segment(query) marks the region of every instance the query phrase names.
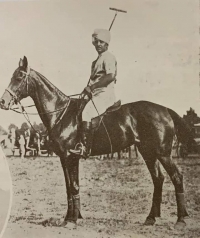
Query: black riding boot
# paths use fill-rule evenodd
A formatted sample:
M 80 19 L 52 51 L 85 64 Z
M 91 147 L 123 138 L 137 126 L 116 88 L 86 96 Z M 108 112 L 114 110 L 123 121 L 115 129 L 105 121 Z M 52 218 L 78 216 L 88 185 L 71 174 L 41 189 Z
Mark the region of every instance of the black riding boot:
M 92 142 L 93 138 L 93 134 L 91 124 L 91 122 L 82 121 L 81 136 L 81 142 L 77 144 L 76 143 L 75 149 L 70 149 L 69 152 L 73 154 L 78 155 L 81 157 L 85 158 L 85 159 L 89 157 L 91 152 Z

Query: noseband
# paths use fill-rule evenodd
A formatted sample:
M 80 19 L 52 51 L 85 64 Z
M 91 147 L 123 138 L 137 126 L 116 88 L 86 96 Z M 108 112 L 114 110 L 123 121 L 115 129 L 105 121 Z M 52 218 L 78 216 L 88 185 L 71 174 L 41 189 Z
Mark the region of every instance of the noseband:
M 26 83 L 26 93 L 28 97 L 28 81 L 30 74 L 30 67 L 27 67 L 27 72 L 21 70 L 20 73 L 21 73 L 24 75 L 18 79 L 22 80 L 21 81 L 21 82 L 17 89 L 16 88 L 16 92 L 13 92 L 11 89 L 7 88 L 4 90 L 7 91 L 12 97 L 11 101 L 12 101 L 16 102 L 15 101 L 19 103 L 20 102 L 19 97 L 20 99 L 21 94 L 19 93 L 23 84 Z M 25 74 L 25 78 L 24 76 Z

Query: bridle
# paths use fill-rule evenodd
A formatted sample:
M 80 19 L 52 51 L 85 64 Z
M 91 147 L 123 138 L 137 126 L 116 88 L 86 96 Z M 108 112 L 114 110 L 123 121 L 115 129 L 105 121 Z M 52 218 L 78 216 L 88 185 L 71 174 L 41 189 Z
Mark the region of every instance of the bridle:
M 20 98 L 21 94 L 19 93 L 21 90 L 23 84 L 25 83 L 26 85 L 26 94 L 28 97 L 28 81 L 30 74 L 30 67 L 27 67 L 27 72 L 26 72 L 22 70 L 20 70 L 20 73 L 23 74 L 22 77 L 18 77 L 19 80 L 21 80 L 21 82 L 16 90 L 16 92 L 13 92 L 11 89 L 7 88 L 4 90 L 6 91 L 12 96 L 11 102 L 13 101 L 14 102 L 16 102 L 20 104 L 21 105 L 19 98 Z M 24 76 L 25 74 L 25 78 L 23 78 Z M 9 105 L 9 109 L 11 109 L 10 107 Z M 12 105 L 11 103 L 10 104 Z
M 31 71 L 30 67 L 27 67 L 27 72 L 20 70 L 20 73 L 23 75 L 17 79 L 21 80 L 21 82 L 14 93 L 11 89 L 7 88 L 4 90 L 6 91 L 12 96 L 9 107 L 9 109 L 15 111 L 15 112 L 23 114 L 25 118 L 35 132 L 35 130 L 33 126 L 30 121 L 28 114 L 25 109 L 22 105 L 20 101 L 20 98 L 21 94 L 20 92 L 25 83 L 26 85 L 26 95 L 29 96 L 29 85 L 30 71 Z M 69 99 L 66 105 L 62 108 L 54 111 L 43 113 L 37 113 L 37 115 L 44 114 L 56 113 L 57 112 L 62 111 L 62 112 L 55 121 L 52 126 L 51 130 L 60 122 L 68 108 L 71 100 L 71 97 L 68 97 Z M 13 104 L 11 102 L 17 103 L 20 106 L 21 112 L 19 112 L 11 108 Z M 25 78 L 24 76 L 25 74 Z

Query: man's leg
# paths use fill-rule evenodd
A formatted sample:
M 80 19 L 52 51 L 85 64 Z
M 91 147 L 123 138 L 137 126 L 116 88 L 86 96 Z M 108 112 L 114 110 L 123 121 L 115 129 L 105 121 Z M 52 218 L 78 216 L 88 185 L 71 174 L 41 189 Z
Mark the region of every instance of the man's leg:
M 81 133 L 81 142 L 76 145 L 74 150 L 71 149 L 69 152 L 73 154 L 79 155 L 81 157 L 86 158 L 90 156 L 92 146 L 93 134 L 91 120 L 94 117 L 98 116 L 98 115 L 91 100 L 90 100 L 84 109 L 84 110 L 82 114 Z

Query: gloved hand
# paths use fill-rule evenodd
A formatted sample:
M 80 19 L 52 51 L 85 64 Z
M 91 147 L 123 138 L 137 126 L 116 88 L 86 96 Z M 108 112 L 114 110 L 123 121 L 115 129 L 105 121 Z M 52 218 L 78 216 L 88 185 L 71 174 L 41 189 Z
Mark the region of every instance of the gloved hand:
M 88 85 L 87 88 L 86 86 L 81 94 L 83 95 L 83 98 L 86 94 L 89 98 L 92 98 L 92 92 L 90 87 Z

